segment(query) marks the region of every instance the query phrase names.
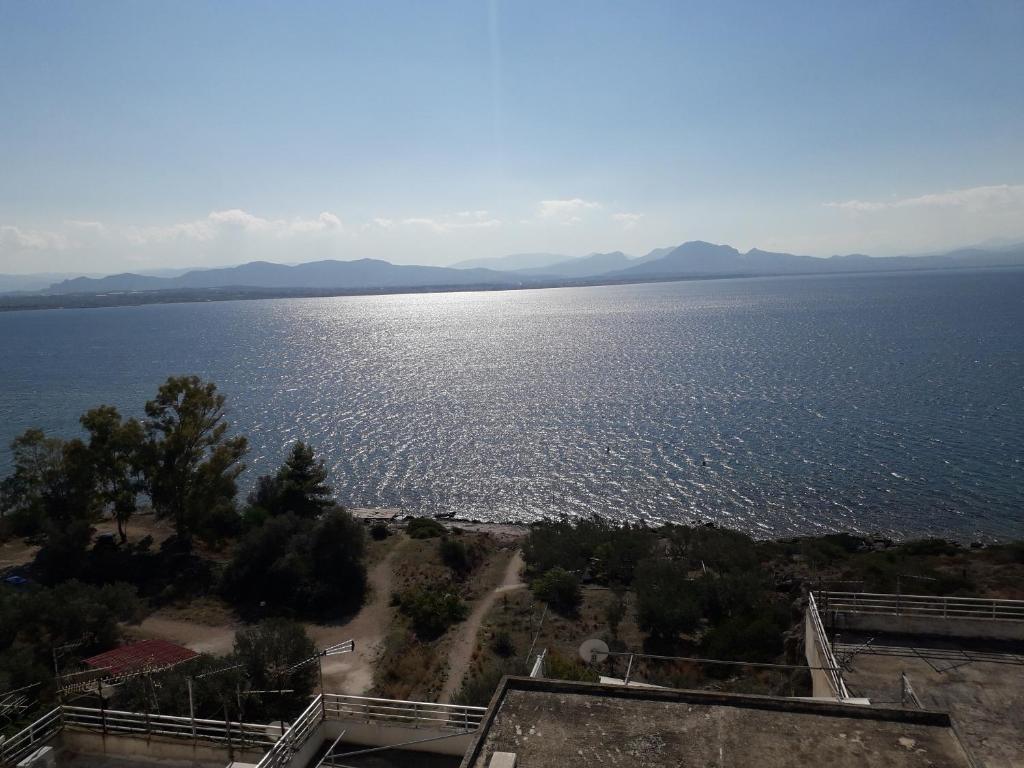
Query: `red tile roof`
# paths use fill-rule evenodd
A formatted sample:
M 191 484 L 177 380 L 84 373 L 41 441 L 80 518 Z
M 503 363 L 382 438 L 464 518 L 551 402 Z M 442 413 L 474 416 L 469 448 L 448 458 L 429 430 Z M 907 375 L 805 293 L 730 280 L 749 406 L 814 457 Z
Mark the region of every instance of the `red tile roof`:
M 103 670 L 110 675 L 116 675 L 151 667 L 166 668 L 194 658 L 200 654 L 186 647 L 162 640 L 150 639 L 128 644 L 83 660 L 86 665 Z

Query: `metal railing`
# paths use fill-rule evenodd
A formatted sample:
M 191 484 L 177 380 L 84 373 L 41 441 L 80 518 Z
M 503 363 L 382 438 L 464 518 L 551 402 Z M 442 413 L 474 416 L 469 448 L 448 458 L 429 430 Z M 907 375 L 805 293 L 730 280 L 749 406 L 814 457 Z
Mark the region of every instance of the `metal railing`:
M 48 739 L 61 730 L 63 725 L 62 721 L 61 708 L 57 707 L 42 716 L 22 730 L 10 737 L 0 742 L 0 765 L 7 766 L 16 764 L 22 757 L 43 745 Z
M 367 721 L 385 721 L 410 727 L 436 727 L 468 732 L 476 729 L 482 722 L 486 708 L 480 707 L 397 700 L 327 693 L 324 697 L 324 716 L 331 719 L 355 719 Z
M 276 727 L 259 724 L 184 717 L 82 707 L 66 705 L 62 707 L 64 726 L 74 728 L 113 733 L 176 737 L 227 743 L 240 747 L 266 747 L 276 743 L 278 731 Z
M 820 663 L 827 676 L 828 682 L 834 696 L 839 699 L 845 699 L 851 697 L 843 679 L 841 669 L 835 656 L 830 642 L 823 626 L 814 593 L 809 593 L 808 610 L 814 635 L 821 653 Z
M 289 763 L 294 754 L 317 728 L 324 718 L 324 711 L 323 695 L 317 695 L 306 708 L 277 741 L 258 762 L 257 768 L 281 768 Z
M 930 618 L 1024 622 L 1024 601 L 925 595 L 843 592 L 826 592 L 819 593 L 823 610 L 846 613 L 925 617 Z
M 281 735 L 279 726 L 152 714 L 64 705 L 52 710 L 13 736 L 0 743 L 0 766 L 14 765 L 22 757 L 40 746 L 65 727 L 107 733 L 149 737 L 156 736 L 215 742 L 238 748 L 268 749 L 258 764 L 258 768 L 284 768 L 324 719 L 374 721 L 414 728 L 433 727 L 460 733 L 468 733 L 478 728 L 487 708 L 333 694 L 317 695 L 298 718 Z

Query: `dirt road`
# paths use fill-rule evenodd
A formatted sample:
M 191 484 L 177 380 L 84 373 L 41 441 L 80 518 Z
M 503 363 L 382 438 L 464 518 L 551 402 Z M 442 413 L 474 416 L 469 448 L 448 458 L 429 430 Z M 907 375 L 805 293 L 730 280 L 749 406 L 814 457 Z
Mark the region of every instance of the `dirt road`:
M 520 579 L 524 563 L 521 551 L 516 550 L 509 560 L 501 584 L 479 601 L 474 607 L 467 619 L 460 627 L 459 633 L 453 642 L 449 657 L 448 674 L 438 699 L 441 703 L 448 703 L 459 688 L 470 666 L 483 620 L 501 594 L 526 586 Z

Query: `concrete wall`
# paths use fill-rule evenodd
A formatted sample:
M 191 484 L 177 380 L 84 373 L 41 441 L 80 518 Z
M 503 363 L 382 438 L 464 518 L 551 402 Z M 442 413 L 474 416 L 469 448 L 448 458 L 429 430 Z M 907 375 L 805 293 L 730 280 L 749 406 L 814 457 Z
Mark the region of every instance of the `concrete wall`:
M 970 638 L 1001 640 L 1024 640 L 1024 622 L 996 620 L 951 618 L 836 612 L 835 617 L 835 625 L 838 630 L 924 635 L 947 637 Z
M 255 763 L 263 756 L 265 749 L 234 749 L 232 759 L 226 746 L 204 741 L 193 742 L 189 739 L 136 735 L 110 734 L 66 728 L 60 733 L 59 742 L 66 750 L 87 755 L 106 755 L 116 758 L 158 763 L 166 765 L 193 766 L 200 768 L 224 768 L 230 760 Z
M 817 635 L 814 630 L 810 609 L 805 611 L 804 641 L 805 645 L 805 656 L 808 666 L 812 668 L 826 666 L 822 662 L 824 655 L 819 645 Z M 816 698 L 834 698 L 835 694 L 832 689 L 827 672 L 821 669 L 811 669 L 812 685 L 812 695 Z
M 368 747 L 379 746 L 388 746 L 423 739 L 448 736 L 435 740 L 403 747 L 401 749 L 462 757 L 475 736 L 475 732 L 454 734 L 447 729 L 424 727 L 414 728 L 405 726 L 355 720 L 331 720 L 323 722 L 310 741 L 317 741 L 316 735 L 320 735 L 319 742 L 332 741 L 344 731 L 343 743 Z M 302 764 L 293 760 L 293 768 L 302 768 Z

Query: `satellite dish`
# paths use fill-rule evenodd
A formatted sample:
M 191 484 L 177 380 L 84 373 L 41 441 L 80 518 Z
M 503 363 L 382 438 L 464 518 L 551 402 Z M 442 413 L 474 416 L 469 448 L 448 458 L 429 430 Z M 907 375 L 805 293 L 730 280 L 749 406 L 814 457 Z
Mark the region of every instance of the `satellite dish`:
M 584 641 L 580 646 L 578 653 L 582 660 L 587 663 L 598 662 L 602 662 L 607 659 L 609 651 L 608 645 L 602 640 L 597 638 L 593 638 Z

